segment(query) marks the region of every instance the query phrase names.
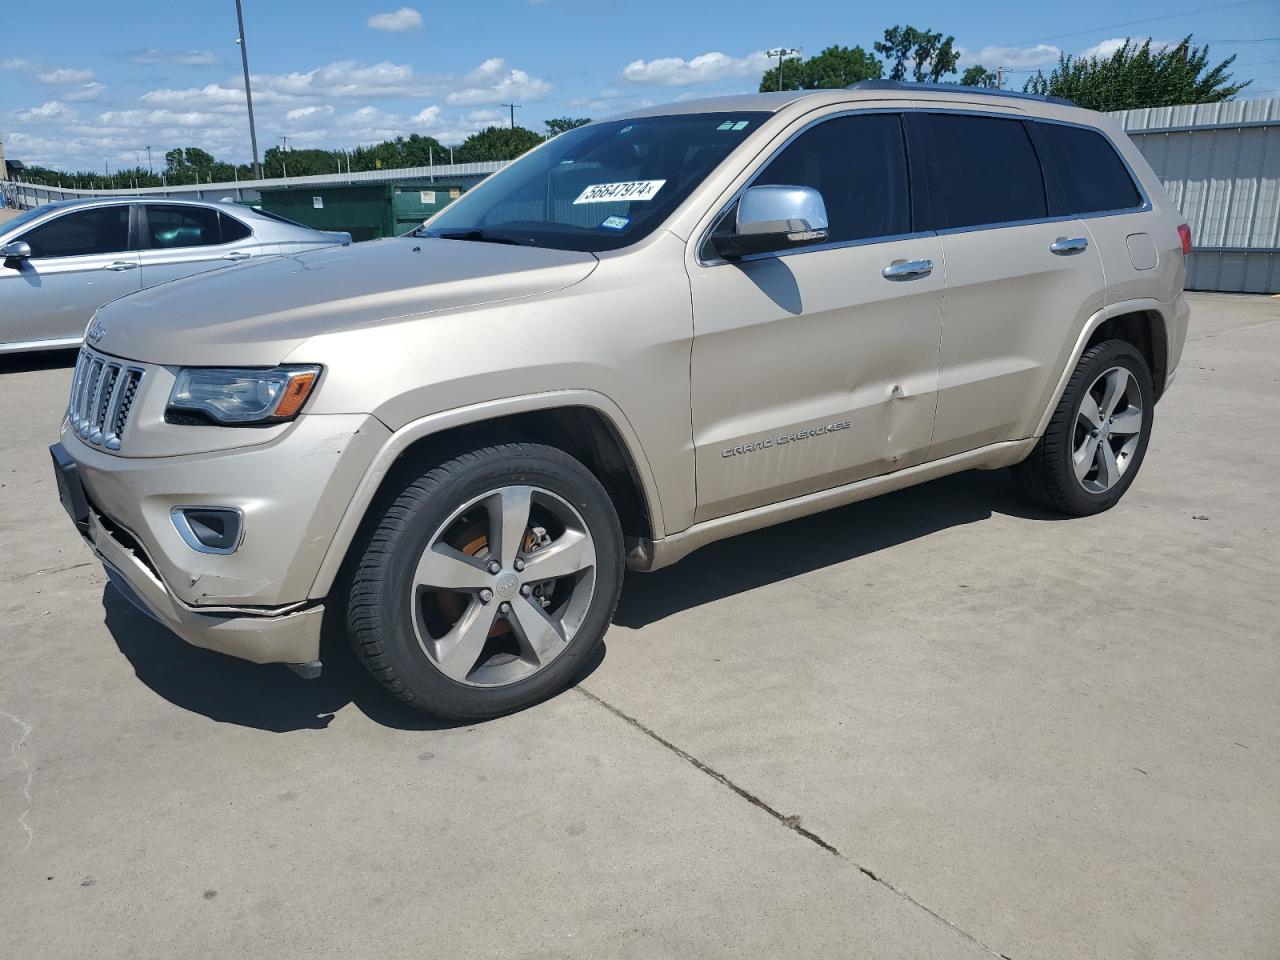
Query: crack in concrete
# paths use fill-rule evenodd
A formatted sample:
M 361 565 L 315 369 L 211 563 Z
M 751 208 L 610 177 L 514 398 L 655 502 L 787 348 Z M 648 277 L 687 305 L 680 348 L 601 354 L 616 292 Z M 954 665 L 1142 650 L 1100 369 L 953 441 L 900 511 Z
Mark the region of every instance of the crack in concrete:
M 34 778 L 34 770 L 21 754 L 21 750 L 33 730 L 33 726 L 20 718 L 0 708 L 0 715 L 16 724 L 21 728 L 22 732 L 18 739 L 11 744 L 11 754 L 21 765 L 22 770 L 26 773 L 25 782 L 23 786 L 23 794 L 27 805 L 18 821 L 28 838 L 23 850 L 29 849 L 34 838 L 34 833 L 27 821 L 32 805 L 32 795 L 31 791 Z
M 737 784 L 728 777 L 668 740 L 635 718 L 627 714 L 579 684 L 575 689 L 582 695 L 641 732 L 754 806 L 766 813 L 784 826 L 828 853 L 848 863 L 870 879 L 884 887 L 987 953 L 1002 960 L 1011 960 L 1008 956 L 999 952 L 890 882 L 845 854 L 817 834 L 803 827 L 799 816 L 785 815 L 759 797 Z
M 0 577 L 0 583 L 10 583 L 41 575 L 63 572 L 88 566 L 94 566 L 96 561 L 86 561 L 42 569 Z

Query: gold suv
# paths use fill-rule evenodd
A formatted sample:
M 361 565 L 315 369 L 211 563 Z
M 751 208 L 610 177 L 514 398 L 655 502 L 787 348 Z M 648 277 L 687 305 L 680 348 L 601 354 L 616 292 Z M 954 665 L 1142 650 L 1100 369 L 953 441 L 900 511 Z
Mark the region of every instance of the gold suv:
M 105 306 L 90 323 L 54 460 L 66 508 L 119 588 L 189 643 L 318 674 L 322 619 L 337 618 L 370 671 L 404 702 L 443 716 L 477 719 L 519 709 L 570 684 L 606 632 L 627 567 L 652 571 L 711 541 L 966 469 L 1011 467 L 1030 497 L 1049 509 L 1082 516 L 1111 508 L 1135 479 L 1150 437 L 1154 406 L 1175 375 L 1189 317 L 1182 291 L 1190 236 L 1150 168 L 1113 120 L 1062 101 L 972 89 L 873 82 L 845 90 L 787 92 L 657 106 L 560 134 L 470 191 L 411 236 L 274 258 L 148 289 Z

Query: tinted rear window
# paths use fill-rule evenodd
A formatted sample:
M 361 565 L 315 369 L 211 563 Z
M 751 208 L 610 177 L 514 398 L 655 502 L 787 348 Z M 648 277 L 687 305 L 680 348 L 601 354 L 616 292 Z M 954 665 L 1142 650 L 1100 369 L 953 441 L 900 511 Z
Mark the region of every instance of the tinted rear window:
M 220 211 L 219 216 L 221 228 L 221 242 L 225 243 L 232 242 L 249 237 L 252 231 L 242 222 Z
M 149 246 L 154 249 L 180 248 L 196 246 L 215 245 L 221 243 L 218 211 L 197 206 L 148 204 L 146 209 L 149 239 Z
M 1063 194 L 1054 199 L 1054 215 L 1076 215 L 1093 212 L 1128 209 L 1141 206 L 1143 201 L 1126 167 L 1109 140 L 1094 130 L 1061 124 L 1040 122 L 1037 127 L 1047 147 Z
M 930 166 L 935 193 L 935 216 L 943 227 L 956 228 L 1042 218 L 1047 215 L 1047 204 L 1041 167 L 1030 138 L 1021 121 L 974 116 L 938 114 L 929 116 L 934 137 L 936 162 Z
M 753 183 L 757 185 L 788 185 L 813 187 L 823 195 L 829 222 L 829 241 L 838 242 L 906 234 L 911 230 L 906 154 L 901 122 L 897 115 L 883 114 L 844 117 L 825 121 L 801 134 L 773 160 Z

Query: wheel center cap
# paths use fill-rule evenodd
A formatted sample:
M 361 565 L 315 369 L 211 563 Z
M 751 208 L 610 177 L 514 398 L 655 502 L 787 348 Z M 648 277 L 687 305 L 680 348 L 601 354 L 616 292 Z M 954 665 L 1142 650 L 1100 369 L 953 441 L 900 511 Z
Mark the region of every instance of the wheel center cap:
M 494 591 L 497 596 L 503 599 L 510 599 L 518 592 L 520 584 L 519 579 L 516 574 L 510 571 L 504 571 L 498 575 L 495 582 Z

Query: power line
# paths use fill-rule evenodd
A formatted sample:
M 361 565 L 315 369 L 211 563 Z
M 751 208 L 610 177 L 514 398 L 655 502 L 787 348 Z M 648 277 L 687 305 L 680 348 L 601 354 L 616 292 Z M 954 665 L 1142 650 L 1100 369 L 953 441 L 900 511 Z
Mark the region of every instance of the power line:
M 1216 11 L 1259 2 L 1259 0 L 1234 0 L 1234 2 L 1212 5 L 1159 16 L 1099 26 L 1078 31 L 1033 39 L 1010 44 L 1007 46 L 1022 46 L 1045 41 L 1068 38 L 1097 32 L 1186 16 L 1204 12 Z

